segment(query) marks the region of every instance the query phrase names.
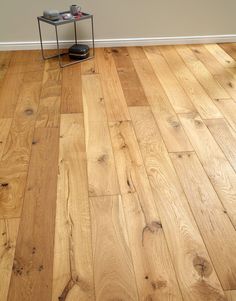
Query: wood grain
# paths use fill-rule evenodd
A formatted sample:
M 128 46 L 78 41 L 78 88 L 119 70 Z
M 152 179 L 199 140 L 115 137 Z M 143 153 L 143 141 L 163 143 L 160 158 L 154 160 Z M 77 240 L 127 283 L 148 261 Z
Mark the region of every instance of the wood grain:
M 215 44 L 206 44 L 205 46 L 210 53 L 225 67 L 228 68 L 232 68 L 236 67 L 236 63 L 234 59 L 223 50 L 219 45 Z
M 7 72 L 11 59 L 12 56 L 12 52 L 6 51 L 1 51 L 0 54 L 0 88 L 2 87 L 4 78 Z
M 213 136 L 220 147 L 224 153 L 226 157 L 231 164 L 235 171 L 236 171 L 236 134 L 226 122 L 224 119 L 219 119 L 217 120 L 207 120 L 205 123 Z
M 236 186 L 236 174 L 218 145 L 215 141 L 207 128 L 201 119 L 199 115 L 187 114 L 183 114 L 180 118 L 183 125 L 195 150 L 198 155 L 201 162 L 212 183 L 222 202 L 234 226 L 236 227 L 236 209 L 235 204 L 236 196 L 235 192 Z
M 221 43 L 219 44 L 218 44 L 223 50 L 235 60 L 236 60 L 236 44 L 234 43 Z
M 4 150 L 4 149 L 7 139 L 10 129 L 12 121 L 12 119 L 10 118 L 4 118 L 0 119 L 0 161 Z
M 0 217 L 20 217 L 22 206 L 26 182 L 30 157 L 35 122 L 39 100 L 41 83 L 37 81 L 30 82 L 26 81 L 23 85 L 20 92 L 18 104 L 17 104 L 11 126 L 5 145 L 0 163 L 0 197 L 1 201 L 0 206 Z
M 127 105 L 122 88 L 116 68 L 116 66 L 110 48 L 104 49 L 98 49 L 96 52 L 98 62 L 99 72 L 101 77 L 102 87 L 104 95 L 107 115 L 108 121 L 120 121 L 129 120 L 130 118 Z
M 163 231 L 162 225 L 158 216 L 156 208 L 152 198 L 144 200 L 140 200 L 136 193 L 132 193 L 123 195 L 123 202 L 127 225 L 131 251 L 133 260 L 135 274 L 137 282 L 139 296 L 140 300 L 182 300 L 182 298 L 178 285 Z
M 233 291 L 227 291 L 225 292 L 227 299 L 227 301 L 236 301 L 236 290 L 231 290 Z
M 121 197 L 119 196 L 108 196 L 104 197 L 96 197 L 90 199 L 91 208 L 92 228 L 93 253 L 94 265 L 94 276 L 95 284 L 96 300 L 108 301 L 109 300 L 123 300 L 125 301 L 138 300 L 137 289 L 134 274 L 128 239 Z
M 195 153 L 177 153 L 171 155 L 175 167 L 187 197 L 201 234 L 203 238 L 212 261 L 222 285 L 224 289 L 234 289 L 236 286 L 236 232 L 221 203 L 208 178 L 201 165 Z
M 180 184 L 161 137 L 151 113 L 148 108 L 136 108 L 130 110 L 131 116 L 140 146 L 156 203 L 160 216 L 170 252 L 174 265 L 182 294 L 185 300 L 206 300 L 206 295 L 208 300 L 225 300 L 223 292 L 199 232 Z
M 169 152 L 182 151 L 189 151 L 193 150 L 191 145 L 176 114 L 171 105 L 167 96 L 154 72 L 151 65 L 147 59 L 133 59 L 134 65 L 138 74 L 154 116 L 166 145 Z
M 88 190 L 85 147 L 83 118 L 82 114 L 62 114 L 61 119 L 60 131 L 59 172 L 57 194 L 57 201 L 55 233 L 53 285 L 52 300 L 66 300 L 73 296 L 72 300 L 95 300 L 93 282 L 93 273 L 92 252 Z
M 115 63 L 122 87 L 126 101 L 129 107 L 130 106 L 137 106 L 148 105 L 148 101 L 147 100 L 138 76 L 134 67 L 132 61 L 126 48 L 122 47 L 124 48 L 112 48 L 112 52 Z
M 196 110 L 182 87 L 172 72 L 169 66 L 163 57 L 160 53 L 158 47 L 144 47 L 145 52 L 147 57 L 151 64 L 165 91 L 176 113 L 185 113 L 192 112 Z
M 225 118 L 232 128 L 236 131 L 236 102 L 232 99 L 216 99 L 215 102 L 218 107 L 221 111 Z
M 229 95 L 223 87 L 215 80 L 213 76 L 208 70 L 203 63 L 199 60 L 191 49 L 185 45 L 177 45 L 179 46 L 175 46 L 175 48 L 178 53 L 182 58 L 189 69 L 200 83 L 206 91 L 208 94 L 213 100 L 218 99 L 222 99 L 229 98 Z
M 62 82 L 61 87 L 62 85 L 61 106 L 61 112 L 62 114 L 71 113 L 79 113 L 83 112 L 82 88 L 81 73 L 81 68 L 80 64 L 75 64 L 77 65 L 70 66 L 70 68 L 63 68 L 62 75 Z
M 57 186 L 58 142 L 58 137 L 59 133 L 58 129 L 42 129 L 35 130 L 34 139 L 35 143 L 33 147 L 23 208 L 16 248 L 12 275 L 8 297 L 8 300 L 51 300 L 52 288 L 53 256 L 53 247 L 55 224 L 56 194 Z
M 186 66 L 181 58 L 176 51 L 174 47 L 170 46 L 163 46 L 159 48 L 162 54 L 165 58 L 174 74 L 181 84 L 202 118 L 206 119 L 222 117 L 221 113 L 196 79 Z
M 62 72 L 54 62 L 46 61 L 44 71 L 43 77 L 42 88 L 39 107 L 37 117 L 36 127 L 40 128 L 51 127 L 58 127 L 59 125 L 60 110 L 61 98 L 61 86 Z
M 0 300 L 3 301 L 7 301 L 7 298 L 8 292 L 11 276 L 14 257 L 16 243 L 17 233 L 18 233 L 19 219 L 17 218 L 15 219 L 1 219 L 0 222 L 0 269 L 1 273 L 0 292 Z

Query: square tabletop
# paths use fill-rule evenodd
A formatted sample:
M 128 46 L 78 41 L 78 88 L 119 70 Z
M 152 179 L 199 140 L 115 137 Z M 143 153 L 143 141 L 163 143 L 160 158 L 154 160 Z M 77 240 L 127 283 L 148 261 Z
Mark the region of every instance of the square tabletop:
M 80 12 L 82 13 L 81 17 L 77 18 L 78 17 L 73 17 L 73 18 L 68 20 L 64 20 L 62 17 L 62 14 L 69 13 L 71 12 L 69 11 L 59 12 L 60 15 L 60 19 L 55 21 L 53 21 L 42 16 L 37 17 L 37 19 L 43 22 L 45 22 L 52 25 L 57 26 L 70 23 L 77 22 L 83 20 L 88 19 L 92 17 L 92 14 L 88 13 Z

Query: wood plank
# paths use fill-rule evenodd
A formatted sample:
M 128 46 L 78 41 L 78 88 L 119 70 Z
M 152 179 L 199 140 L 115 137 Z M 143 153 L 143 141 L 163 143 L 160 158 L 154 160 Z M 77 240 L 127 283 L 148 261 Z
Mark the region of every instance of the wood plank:
M 33 147 L 28 176 L 27 185 L 16 248 L 12 275 L 8 297 L 8 300 L 51 300 L 52 288 L 53 258 L 53 247 L 55 223 L 56 200 L 58 164 L 58 145 L 59 133 L 58 129 L 36 129 L 34 137 L 35 143 Z
M 225 291 L 226 297 L 227 297 L 227 301 L 236 301 L 236 290 L 231 290 L 233 291 Z
M 215 102 L 218 107 L 221 111 L 225 118 L 232 128 L 236 131 L 236 102 L 232 99 L 219 99 L 215 100 Z
M 40 94 L 41 82 L 31 82 L 25 81 L 21 89 L 19 99 L 11 126 L 2 155 L 0 163 L 0 196 L 1 200 L 0 209 L 0 217 L 8 218 L 15 217 L 20 217 L 22 206 L 25 188 L 28 169 L 33 138 L 33 134 Z
M 221 43 L 219 44 L 218 44 L 225 52 L 235 60 L 236 60 L 236 44 L 234 43 Z
M 99 71 L 101 78 L 102 87 L 104 95 L 108 121 L 119 121 L 130 120 L 130 118 L 127 105 L 122 88 L 116 68 L 114 60 L 112 56 L 112 51 L 108 48 L 104 49 L 97 49 L 96 54 L 97 59 L 98 63 Z
M 63 68 L 62 73 L 62 81 L 61 85 L 62 85 L 61 107 L 61 114 L 72 113 L 79 113 L 83 112 L 82 88 L 81 72 L 81 68 L 80 64 L 76 64 L 76 65 L 71 66 L 68 68 Z
M 124 94 L 128 106 L 137 106 L 148 105 L 148 102 L 142 86 L 140 82 L 139 78 L 136 72 L 132 61 L 129 55 L 127 48 L 123 47 L 124 48 L 112 48 L 112 52 L 115 63 Z
M 236 227 L 236 209 L 235 205 L 236 197 L 235 190 L 236 192 L 236 175 L 232 167 L 228 161 L 218 145 L 201 119 L 199 115 L 188 114 L 184 114 L 180 116 L 181 121 L 190 140 L 195 150 L 198 155 L 201 162 L 213 185 L 225 208 L 234 226 Z
M 138 300 L 137 290 L 129 247 L 127 232 L 121 198 L 120 196 L 108 196 L 106 197 L 99 197 L 91 198 L 90 203 L 91 208 L 92 228 L 93 255 L 94 261 L 94 278 L 95 284 L 96 300 L 100 301 L 117 300 L 129 301 L 134 300 Z
M 223 87 L 215 80 L 213 76 L 208 70 L 203 63 L 199 60 L 191 49 L 185 45 L 179 45 L 175 46 L 175 48 L 178 53 L 182 58 L 187 66 L 197 79 L 204 88 L 208 94 L 213 100 L 218 99 L 224 99 L 229 98 L 229 95 Z
M 92 75 L 87 76 L 89 75 L 82 76 L 82 84 L 83 100 L 84 114 L 86 122 L 102 122 L 106 123 L 107 122 L 107 118 L 105 105 L 102 88 L 101 87 L 101 82 L 100 77 L 97 73 Z
M 42 89 L 40 98 L 40 102 L 38 110 L 37 118 L 36 127 L 40 128 L 49 127 L 58 127 L 59 125 L 60 108 L 61 98 L 61 88 L 62 72 L 54 62 L 45 61 L 45 65 L 43 78 Z
M 171 158 L 181 182 L 200 231 L 205 243 L 211 259 L 218 276 L 224 289 L 232 289 L 236 287 L 236 232 L 228 217 L 225 213 L 224 207 L 222 205 L 195 153 L 185 153 L 181 153 L 171 154 Z
M 204 45 L 209 52 L 226 68 L 232 68 L 236 67 L 236 63 L 234 59 L 223 50 L 219 45 L 215 44 L 206 44 Z
M 89 191 L 89 195 L 92 196 L 114 195 L 119 193 L 119 188 L 112 149 L 111 142 L 109 134 L 109 130 L 107 124 L 103 122 L 90 122 L 85 124 L 86 142 L 86 149 L 88 161 L 88 173 Z
M 0 269 L 1 273 L 0 292 L 0 300 L 3 301 L 7 301 L 8 290 L 9 288 L 11 275 L 15 250 L 17 236 L 19 223 L 19 219 L 1 219 L 0 222 Z
M 235 171 L 236 171 L 236 134 L 230 127 L 224 119 L 219 119 L 217 120 L 206 120 L 205 123 L 210 131 L 212 135 L 224 153 L 226 157 L 231 164 Z
M 3 85 L 4 78 L 6 74 L 11 60 L 12 54 L 12 52 L 8 51 L 1 51 L 0 54 L 0 89 Z
M 99 73 L 98 65 L 97 60 L 96 58 L 93 59 L 85 61 L 80 64 L 81 68 L 81 74 L 84 75 L 96 74 Z
M 149 103 L 165 143 L 169 152 L 182 151 L 189 151 L 193 150 L 191 145 L 175 112 L 172 107 L 167 96 L 154 72 L 152 67 L 149 62 L 146 57 L 146 59 L 134 59 L 133 62 L 142 84 Z
M 59 155 L 59 173 L 57 189 L 57 195 L 54 255 L 53 289 L 52 300 L 66 300 L 69 296 L 73 296 L 72 300 L 95 300 L 94 294 L 93 277 L 92 250 L 88 190 L 85 147 L 83 118 L 82 114 L 66 114 L 61 115 Z
M 163 46 L 159 48 L 162 54 L 168 63 L 171 69 L 181 84 L 187 94 L 196 108 L 202 118 L 206 119 L 222 117 L 221 113 L 196 79 L 186 66 L 181 58 L 175 50 L 175 48 L 171 46 Z
M 110 195 L 119 194 L 119 185 L 118 183 L 110 136 L 105 111 L 101 86 L 99 75 L 85 75 L 82 80 L 83 84 L 83 96 L 85 116 L 84 114 L 85 122 L 86 144 L 86 149 L 88 161 L 87 165 L 88 171 L 89 195 L 91 196 Z
M 4 149 L 7 139 L 10 129 L 12 121 L 12 119 L 10 118 L 2 118 L 4 119 L 0 119 L 0 161 L 3 154 Z
M 136 60 L 137 59 L 147 59 L 147 58 L 144 52 L 142 47 L 138 46 L 134 47 L 130 47 L 126 48 L 128 49 L 128 52 L 131 58 Z
M 168 64 L 160 53 L 159 49 L 156 47 L 144 47 L 145 53 L 162 85 L 173 107 L 176 113 L 186 113 L 196 111 L 192 103 L 184 90 L 172 72 Z
M 148 203 L 141 201 L 136 193 L 132 193 L 123 195 L 123 203 L 126 219 L 130 244 L 138 290 L 140 300 L 182 300 L 182 298 L 177 282 L 174 269 L 173 268 L 161 223 L 154 203 L 147 198 L 146 200 Z
M 203 300 L 225 300 L 224 294 L 209 257 L 190 210 L 189 206 L 170 159 L 164 144 L 151 113 L 148 108 L 136 108 L 130 108 L 131 116 L 144 160 L 147 171 L 162 223 L 168 245 L 184 300 L 194 300 L 198 301 Z
M 217 60 L 204 46 L 205 45 L 192 45 L 191 48 L 199 59 L 201 60 L 212 74 L 214 77 L 220 84 L 228 93 L 236 102 L 236 79 L 232 73 L 226 70 Z
M 123 200 L 125 211 L 131 250 L 140 299 L 147 300 L 150 298 L 153 300 L 157 299 L 166 300 L 182 300 L 175 275 L 162 227 L 157 211 L 155 203 L 142 158 L 132 125 L 130 121 L 110 123 L 110 130 L 119 182 Z

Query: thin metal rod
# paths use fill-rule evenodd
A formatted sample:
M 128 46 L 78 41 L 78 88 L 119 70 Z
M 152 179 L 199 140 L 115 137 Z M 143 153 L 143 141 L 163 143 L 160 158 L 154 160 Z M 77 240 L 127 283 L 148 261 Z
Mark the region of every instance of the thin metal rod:
M 74 30 L 75 40 L 75 44 L 79 43 L 77 41 L 77 29 L 76 22 L 74 22 Z
M 42 40 L 42 35 L 41 30 L 40 21 L 38 18 L 38 26 L 40 39 L 41 51 L 42 56 L 44 60 L 46 59 L 44 55 L 44 52 Z
M 95 56 L 95 48 L 94 33 L 94 28 L 93 15 L 91 17 L 91 22 L 92 32 L 92 36 L 93 50 L 93 56 Z
M 59 44 L 58 33 L 57 26 L 55 26 L 56 37 L 57 47 L 58 54 L 59 66 L 62 67 L 61 59 L 60 50 Z

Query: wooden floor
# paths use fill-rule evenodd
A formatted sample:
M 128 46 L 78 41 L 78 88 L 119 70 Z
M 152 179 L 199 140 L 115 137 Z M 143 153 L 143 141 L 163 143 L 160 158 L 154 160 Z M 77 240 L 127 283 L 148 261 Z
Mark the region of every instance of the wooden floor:
M 201 45 L 97 49 L 96 59 L 60 70 L 54 60 L 42 62 L 39 51 L 0 52 L 0 301 L 168 301 L 236 301 L 236 44 L 212 45 Z

